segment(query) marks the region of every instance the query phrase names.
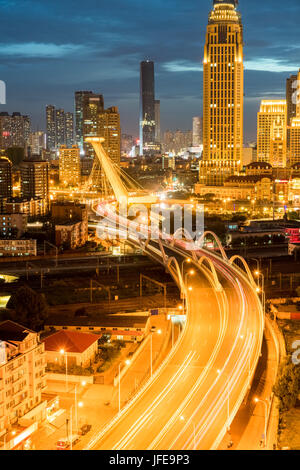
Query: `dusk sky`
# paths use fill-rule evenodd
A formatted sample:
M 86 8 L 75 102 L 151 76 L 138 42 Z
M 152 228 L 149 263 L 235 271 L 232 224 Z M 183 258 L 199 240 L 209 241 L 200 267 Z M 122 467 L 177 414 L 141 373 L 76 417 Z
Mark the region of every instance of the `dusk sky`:
M 32 117 L 33 128 L 45 129 L 45 105 L 52 104 L 73 112 L 74 90 L 91 90 L 104 95 L 106 107 L 116 105 L 120 109 L 123 132 L 138 135 L 139 96 L 139 61 L 146 59 L 154 60 L 156 67 L 156 98 L 161 100 L 161 117 L 162 129 L 191 129 L 193 116 L 202 114 L 202 58 L 208 14 L 213 5 L 211 0 L 43 0 L 0 0 L 1 26 L 0 53 L 0 79 L 7 83 L 7 105 L 0 105 L 0 111 L 19 111 Z M 242 14 L 245 48 L 245 141 L 256 140 L 256 116 L 261 98 L 280 98 L 285 96 L 285 78 L 300 68 L 300 38 L 299 31 L 300 1 L 294 0 L 240 0 L 239 10 Z

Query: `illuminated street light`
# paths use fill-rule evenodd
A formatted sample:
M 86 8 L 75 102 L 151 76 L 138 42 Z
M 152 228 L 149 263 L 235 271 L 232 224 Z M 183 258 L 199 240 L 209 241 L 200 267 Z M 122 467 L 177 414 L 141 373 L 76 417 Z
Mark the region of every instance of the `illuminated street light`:
M 264 441 L 265 449 L 267 446 L 267 425 L 268 415 L 269 409 L 267 401 L 263 400 L 264 399 L 260 399 L 256 397 L 254 399 L 255 404 L 260 402 L 264 404 L 265 410 L 265 424 L 264 439 L 265 443 Z
M 66 373 L 65 372 L 66 378 L 65 382 L 66 386 L 66 393 L 68 390 L 68 371 L 67 358 L 67 354 L 65 350 L 63 349 L 61 349 L 60 352 L 61 355 L 65 357 L 65 361 Z

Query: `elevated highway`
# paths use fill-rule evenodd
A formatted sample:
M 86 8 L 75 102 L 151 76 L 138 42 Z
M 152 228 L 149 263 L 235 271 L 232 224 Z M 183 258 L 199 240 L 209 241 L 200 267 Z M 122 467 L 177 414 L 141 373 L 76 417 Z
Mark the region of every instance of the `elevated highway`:
M 186 322 L 180 339 L 164 362 L 143 388 L 100 433 L 91 439 L 87 449 L 154 450 L 216 449 L 228 430 L 246 394 L 252 380 L 260 354 L 263 336 L 264 322 L 263 310 L 250 272 L 245 264 L 245 272 L 227 259 L 204 249 L 194 250 L 192 264 L 195 272 L 195 276 L 185 276 L 181 268 L 184 261 L 192 255 L 183 241 L 179 242 L 170 237 L 166 240 L 150 240 L 146 242 L 140 239 L 140 233 L 130 233 L 128 241 L 136 246 L 140 246 L 147 255 L 163 264 L 170 272 L 180 288 L 186 295 L 188 308 Z M 125 231 L 127 224 L 127 220 L 118 221 Z M 112 220 L 116 217 L 110 214 Z

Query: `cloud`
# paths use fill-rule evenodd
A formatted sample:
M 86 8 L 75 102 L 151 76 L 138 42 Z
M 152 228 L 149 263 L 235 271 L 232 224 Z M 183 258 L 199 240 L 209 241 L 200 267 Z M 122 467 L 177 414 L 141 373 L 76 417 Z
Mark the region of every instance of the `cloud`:
M 294 65 L 287 64 L 282 61 L 278 59 L 274 59 L 265 57 L 267 58 L 260 58 L 256 59 L 254 58 L 248 61 L 244 61 L 245 69 L 248 70 L 260 71 L 277 73 L 288 72 L 293 72 L 297 71 L 298 67 L 296 64 Z
M 168 62 L 162 65 L 162 66 L 166 71 L 178 73 L 179 72 L 201 72 L 203 69 L 202 65 L 198 65 L 195 63 L 189 61 L 183 60 L 176 60 L 178 61 L 174 61 Z
M 82 52 L 87 49 L 84 45 L 70 44 L 62 44 L 58 45 L 53 43 L 45 43 L 29 42 L 27 43 L 15 43 L 9 44 L 0 43 L 0 56 L 5 57 L 44 58 L 60 58 L 69 55 L 71 55 Z

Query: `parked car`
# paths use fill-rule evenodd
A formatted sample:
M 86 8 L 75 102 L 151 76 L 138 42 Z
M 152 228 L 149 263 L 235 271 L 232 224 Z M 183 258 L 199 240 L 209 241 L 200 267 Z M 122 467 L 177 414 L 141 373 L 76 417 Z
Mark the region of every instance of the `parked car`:
M 91 429 L 92 426 L 88 424 L 85 424 L 80 428 L 79 433 L 80 435 L 84 435 L 88 433 Z
M 62 438 L 57 441 L 57 450 L 64 450 L 68 449 L 71 445 L 71 442 L 73 446 L 74 445 L 79 441 L 79 435 L 76 434 L 69 437 Z

